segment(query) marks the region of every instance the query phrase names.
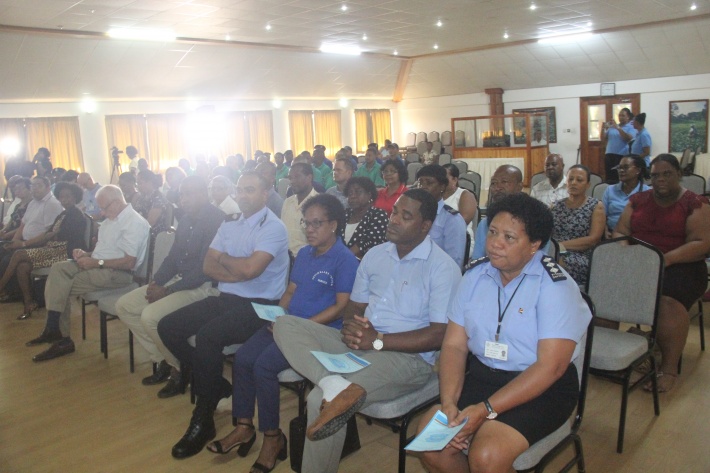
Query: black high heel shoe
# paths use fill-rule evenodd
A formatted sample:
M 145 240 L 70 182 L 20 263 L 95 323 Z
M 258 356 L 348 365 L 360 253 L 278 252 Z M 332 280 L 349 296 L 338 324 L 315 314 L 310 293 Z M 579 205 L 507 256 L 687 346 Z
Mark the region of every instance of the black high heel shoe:
M 271 434 L 264 434 L 265 437 L 281 437 L 283 440 L 283 446 L 279 451 L 273 466 L 269 468 L 262 464 L 257 461 L 251 466 L 250 473 L 258 472 L 265 473 L 269 473 L 275 468 L 279 461 L 283 461 L 287 459 L 288 453 L 288 444 L 287 439 L 285 435 L 281 430 L 277 433 Z
M 38 304 L 34 302 L 30 305 L 30 309 L 21 314 L 17 317 L 17 320 L 25 320 L 31 317 L 32 313 L 36 310 L 38 309 Z
M 250 439 L 244 442 L 238 442 L 230 446 L 225 449 L 222 445 L 221 441 L 215 441 L 207 445 L 207 450 L 213 453 L 226 454 L 238 447 L 237 454 L 241 457 L 245 457 L 255 442 L 256 438 L 256 432 L 254 432 L 250 438 Z M 237 422 L 237 425 L 247 426 L 253 430 L 255 430 L 254 425 L 244 422 Z

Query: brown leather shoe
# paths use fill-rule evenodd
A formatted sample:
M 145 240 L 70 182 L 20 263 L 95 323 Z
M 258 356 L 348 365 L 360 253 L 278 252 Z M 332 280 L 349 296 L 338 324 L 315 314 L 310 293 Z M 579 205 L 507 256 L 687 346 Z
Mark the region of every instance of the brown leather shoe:
M 344 426 L 348 421 L 350 417 L 356 413 L 365 402 L 367 394 L 364 388 L 357 384 L 353 383 L 340 393 L 330 402 L 323 402 L 319 417 L 307 428 L 307 436 L 310 440 L 315 441 L 326 438 L 334 434 Z
M 68 337 L 54 343 L 46 350 L 34 356 L 32 361 L 37 362 L 46 361 L 70 354 L 71 353 L 75 352 L 75 346 L 73 341 Z

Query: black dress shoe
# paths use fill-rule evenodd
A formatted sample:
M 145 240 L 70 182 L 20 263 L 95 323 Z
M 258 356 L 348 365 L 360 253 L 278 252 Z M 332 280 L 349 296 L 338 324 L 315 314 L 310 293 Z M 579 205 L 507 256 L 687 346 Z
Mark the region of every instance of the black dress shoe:
M 164 360 L 159 363 L 155 372 L 151 375 L 142 379 L 142 385 L 154 385 L 162 383 L 168 380 L 170 376 L 171 372 L 171 366 Z
M 185 390 L 183 384 L 183 379 L 180 372 L 173 368 L 165 386 L 158 392 L 158 397 L 163 399 L 172 397 L 180 394 L 184 394 Z
M 54 331 L 50 331 L 45 328 L 45 329 L 40 336 L 27 342 L 26 341 L 26 346 L 34 346 L 46 343 L 52 343 L 63 339 L 62 333 L 58 330 Z
M 179 442 L 172 447 L 172 456 L 177 459 L 187 458 L 198 453 L 204 448 L 206 444 L 216 436 L 216 431 L 212 412 L 208 410 L 202 409 L 198 406 L 193 414 L 190 424 L 186 432 Z
M 69 338 L 65 338 L 54 343 L 46 350 L 33 357 L 33 361 L 36 362 L 47 361 L 53 359 L 75 352 L 75 346 L 73 341 Z

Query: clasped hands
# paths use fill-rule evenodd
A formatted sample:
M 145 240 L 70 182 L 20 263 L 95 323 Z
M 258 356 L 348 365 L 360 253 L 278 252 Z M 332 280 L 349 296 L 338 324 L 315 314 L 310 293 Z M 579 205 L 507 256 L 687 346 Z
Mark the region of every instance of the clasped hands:
M 449 421 L 449 427 L 454 427 L 460 425 L 467 417 L 468 419 L 466 424 L 445 448 L 453 448 L 457 450 L 462 451 L 469 447 L 472 436 L 481 426 L 486 421 L 487 411 L 482 402 L 468 406 L 462 410 L 459 410 L 456 405 L 443 405 L 439 408 L 447 417 Z
M 168 292 L 167 288 L 159 285 L 154 282 L 150 282 L 146 289 L 146 295 L 145 297 L 149 304 L 157 301 L 167 296 Z
M 73 258 L 81 270 L 85 270 L 99 268 L 98 260 L 91 258 L 91 254 L 80 249 L 74 249 L 72 253 Z
M 345 321 L 341 330 L 342 340 L 349 348 L 356 350 L 368 350 L 373 348 L 372 345 L 377 336 L 377 332 L 367 318 L 363 316 L 354 315 L 352 319 Z

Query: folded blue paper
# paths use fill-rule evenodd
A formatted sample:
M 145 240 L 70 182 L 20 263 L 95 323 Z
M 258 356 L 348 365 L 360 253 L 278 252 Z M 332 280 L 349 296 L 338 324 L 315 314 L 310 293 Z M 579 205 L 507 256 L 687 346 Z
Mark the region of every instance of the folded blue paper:
M 351 353 L 337 354 L 333 354 L 317 351 L 310 351 L 328 371 L 336 373 L 351 373 L 356 372 L 370 365 L 370 362 Z
M 420 433 L 406 448 L 406 450 L 415 451 L 441 451 L 460 431 L 468 421 L 467 417 L 460 425 L 453 427 L 449 427 L 447 417 L 440 409 L 432 418 L 424 429 Z
M 286 314 L 285 310 L 281 306 L 275 305 L 265 305 L 252 302 L 252 305 L 255 311 L 260 318 L 271 322 L 275 322 L 276 318 Z

